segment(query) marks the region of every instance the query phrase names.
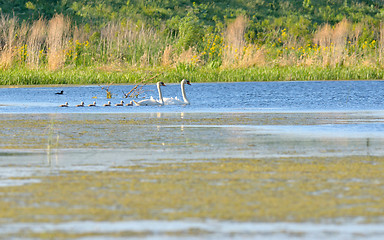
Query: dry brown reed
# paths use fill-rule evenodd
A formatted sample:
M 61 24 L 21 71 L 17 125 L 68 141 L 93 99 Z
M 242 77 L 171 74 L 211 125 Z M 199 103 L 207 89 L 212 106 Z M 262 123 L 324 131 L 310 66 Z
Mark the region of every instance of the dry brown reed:
M 311 62 L 309 63 L 315 62 L 320 63 L 324 66 L 326 66 L 330 64 L 332 58 L 330 48 L 331 48 L 333 31 L 332 27 L 331 27 L 328 23 L 323 26 L 315 33 L 313 41 L 316 44 L 320 47 L 321 54 L 320 59 L 312 59 L 309 61 L 306 59 L 302 60 L 306 63 Z
M 162 54 L 161 61 L 161 65 L 165 67 L 169 66 L 173 64 L 172 55 L 173 57 L 173 49 L 171 45 L 168 45 L 164 50 Z
M 347 45 L 347 41 L 355 36 L 356 39 L 359 34 L 352 34 L 352 24 L 348 20 L 344 19 L 342 21 L 336 24 L 333 29 L 328 23 L 323 26 L 315 33 L 313 41 L 320 47 L 319 49 L 321 53 L 321 58 L 316 60 L 321 62 L 323 66 L 334 66 L 342 64 L 346 64 L 346 60 L 354 60 L 348 54 L 345 50 Z
M 46 21 L 42 18 L 41 18 L 33 23 L 28 36 L 27 43 L 28 54 L 27 59 L 27 64 L 32 68 L 36 68 L 39 66 L 42 52 L 44 49 L 44 45 L 46 38 L 46 31 L 47 25 Z
M 234 22 L 230 23 L 227 27 L 224 37 L 224 42 L 225 46 L 223 51 L 222 58 L 223 67 L 228 67 L 237 64 L 241 60 L 243 52 L 245 45 L 245 41 L 244 36 L 248 21 L 246 17 L 241 15 L 236 18 Z
M 345 60 L 348 55 L 345 50 L 346 48 L 348 38 L 351 32 L 351 24 L 348 20 L 344 19 L 342 21 L 335 25 L 335 27 L 333 31 L 332 40 L 334 42 L 333 55 L 333 65 L 340 64 L 344 64 Z
M 352 29 L 351 26 L 352 26 L 350 22 L 346 19 L 343 19 L 343 20 L 335 25 L 332 36 L 332 43 L 333 41 L 335 45 L 341 46 L 345 46 L 348 38 L 350 34 Z
M 379 33 L 378 44 L 378 62 L 381 67 L 384 67 L 384 35 L 384 24 L 383 21 L 380 25 Z
M 68 52 L 71 54 L 68 54 L 72 59 L 74 62 L 81 54 L 84 60 L 86 58 L 84 57 L 90 53 L 83 52 L 79 52 L 78 45 L 83 44 L 85 44 L 88 40 L 88 44 L 87 47 L 89 44 L 89 40 L 91 36 L 91 35 L 90 31 L 86 31 L 84 26 L 74 26 L 72 32 L 72 41 L 69 42 L 69 47 Z
M 149 66 L 150 61 L 149 56 L 150 55 L 146 52 L 144 52 L 142 56 L 140 58 L 139 62 L 141 67 L 144 67 Z
M 8 16 L 2 15 L 1 16 L 0 20 L 1 42 L 0 67 L 3 68 L 7 68 L 11 66 L 13 62 L 16 51 L 16 17 L 10 18 Z
M 101 45 L 101 49 L 100 53 L 109 57 L 115 56 L 115 55 L 119 56 L 121 52 L 121 44 L 122 40 L 120 32 L 120 25 L 117 23 L 111 22 L 113 23 L 108 23 L 106 26 L 101 29 L 100 41 Z M 116 49 L 116 51 L 115 52 L 112 50 Z
M 316 61 L 319 60 L 312 57 L 303 57 L 299 59 L 298 58 L 297 65 L 302 66 L 311 66 L 319 63 Z
M 266 51 L 264 47 L 259 48 L 259 47 L 249 44 L 251 45 L 247 45 L 244 49 L 243 55 L 238 63 L 239 67 L 245 67 L 260 66 L 264 66 L 266 63 Z
M 158 50 L 154 51 L 151 46 L 158 43 L 160 39 L 155 30 L 151 28 L 146 28 L 143 26 L 138 26 L 129 20 L 125 22 L 113 22 L 109 23 L 103 28 L 101 30 L 100 43 L 101 41 L 100 51 L 103 55 L 108 56 L 108 61 L 126 61 L 125 56 L 128 52 L 132 55 L 131 64 L 134 65 L 138 64 L 143 65 L 149 64 L 154 56 L 158 56 Z
M 322 47 L 329 47 L 331 46 L 333 31 L 332 27 L 331 27 L 328 23 L 323 26 L 315 33 L 313 41 L 316 45 L 317 44 Z
M 187 48 L 189 49 L 185 50 L 179 54 L 174 56 L 173 61 L 176 64 L 180 63 L 189 64 L 194 64 L 199 62 L 200 61 L 198 52 L 197 52 L 195 48 Z
M 272 60 L 273 65 L 282 66 L 288 66 L 303 65 L 304 65 L 302 60 L 301 62 L 295 55 L 294 52 L 287 51 L 285 54 L 276 59 Z M 308 61 L 306 61 L 305 64 L 308 64 Z
M 353 28 L 352 38 L 351 40 L 352 42 L 355 46 L 355 51 L 357 51 L 358 47 L 358 45 L 359 39 L 362 33 L 364 27 L 363 26 L 361 23 L 357 23 Z
M 63 67 L 66 59 L 65 52 L 66 44 L 68 43 L 69 37 L 70 23 L 69 19 L 65 17 L 61 14 L 57 14 L 48 22 L 48 35 L 47 40 L 48 50 L 47 54 L 48 58 L 48 68 L 51 70 L 55 70 L 59 69 Z

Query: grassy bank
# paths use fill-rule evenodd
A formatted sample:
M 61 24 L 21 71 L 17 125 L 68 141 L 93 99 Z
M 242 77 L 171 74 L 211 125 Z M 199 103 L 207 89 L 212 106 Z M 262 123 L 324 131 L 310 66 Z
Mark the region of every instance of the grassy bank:
M 303 37 L 303 33 L 295 31 L 292 27 L 281 25 L 263 32 L 274 37 L 268 38 L 260 36 L 249 37 L 251 25 L 249 16 L 240 14 L 235 18 L 214 26 L 203 25 L 192 11 L 185 21 L 178 21 L 179 29 L 177 34 L 164 33 L 165 29 L 143 24 L 138 24 L 129 19 L 107 22 L 102 27 L 85 24 L 78 24 L 66 15 L 55 15 L 50 19 L 43 18 L 29 22 L 20 22 L 17 18 L 0 14 L 0 25 L 2 29 L 0 36 L 0 85 L 69 84 L 136 83 L 159 75 L 151 81 L 178 82 L 184 77 L 196 82 L 265 81 L 316 80 L 348 80 L 383 79 L 384 65 L 384 22 L 370 21 L 354 22 L 345 18 L 333 24 L 326 23 L 314 26 L 312 31 Z M 266 41 L 259 41 L 261 37 Z
M 14 68 L 0 71 L 0 81 L 1 85 L 31 85 L 54 84 L 74 84 L 78 85 L 97 84 L 134 84 L 151 78 L 155 76 L 150 82 L 162 81 L 168 83 L 173 83 L 178 82 L 185 77 L 193 82 L 230 82 L 253 81 L 302 81 L 325 80 L 375 80 L 384 78 L 384 70 L 378 68 L 356 67 L 338 67 L 334 68 L 310 67 L 294 67 L 263 67 L 241 68 L 230 69 L 210 68 L 176 68 L 172 69 L 166 68 L 128 68 L 122 69 L 90 68 L 76 68 L 53 71 L 41 69 L 39 70 L 33 70 L 26 68 Z

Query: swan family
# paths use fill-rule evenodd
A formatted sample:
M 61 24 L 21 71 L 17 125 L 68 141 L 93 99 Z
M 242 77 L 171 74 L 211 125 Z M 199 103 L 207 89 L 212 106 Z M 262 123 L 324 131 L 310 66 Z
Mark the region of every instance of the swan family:
M 186 95 L 185 88 L 185 84 L 190 85 L 191 85 L 190 81 L 185 79 L 183 79 L 180 84 L 181 88 L 182 97 L 183 99 L 182 100 L 177 98 L 178 97 L 167 97 L 163 98 L 162 92 L 160 87 L 165 86 L 164 82 L 159 81 L 156 85 L 158 91 L 159 99 L 154 99 L 151 95 L 150 99 L 145 99 L 140 101 L 136 101 L 134 100 L 129 103 L 126 104 L 126 106 L 133 106 L 134 104 L 137 106 L 152 106 L 173 105 L 189 105 L 190 103 Z M 120 101 L 122 102 L 115 104 L 115 106 L 124 106 L 124 101 Z M 106 107 L 111 106 L 111 102 L 109 100 L 108 103 L 107 103 L 102 106 Z M 69 107 L 68 102 L 64 103 L 66 104 L 60 105 L 58 106 L 62 107 Z M 94 103 L 87 105 L 90 107 L 94 107 L 96 106 L 96 102 L 92 102 Z M 75 106 L 78 107 L 84 107 L 84 102 L 81 102 L 81 104 Z
M 150 99 L 143 100 L 138 102 L 134 101 L 133 102 L 138 106 L 150 106 L 171 105 L 189 105 L 190 103 L 188 99 L 187 98 L 185 91 L 185 84 L 190 85 L 191 85 L 189 80 L 183 79 L 180 84 L 181 85 L 181 89 L 183 100 L 178 99 L 177 97 L 173 98 L 174 97 L 167 98 L 163 98 L 161 88 L 161 86 L 167 86 L 162 82 L 158 82 L 157 84 L 157 88 L 159 96 L 158 100 L 152 98 L 152 95 Z

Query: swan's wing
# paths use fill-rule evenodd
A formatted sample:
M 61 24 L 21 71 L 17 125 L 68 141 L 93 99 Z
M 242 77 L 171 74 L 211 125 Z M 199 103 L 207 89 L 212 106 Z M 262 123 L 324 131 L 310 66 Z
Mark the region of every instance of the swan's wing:
M 170 98 L 163 98 L 164 103 L 171 102 L 175 101 L 174 100 L 174 98 L 172 97 L 168 97 Z
M 158 101 L 156 100 L 151 97 L 151 99 L 147 99 L 139 101 L 140 102 L 132 101 L 138 106 L 150 106 L 163 105 Z
M 167 105 L 181 105 L 185 104 L 184 102 L 178 99 L 177 98 L 177 97 L 173 98 L 164 98 L 163 101 L 164 99 L 164 104 Z

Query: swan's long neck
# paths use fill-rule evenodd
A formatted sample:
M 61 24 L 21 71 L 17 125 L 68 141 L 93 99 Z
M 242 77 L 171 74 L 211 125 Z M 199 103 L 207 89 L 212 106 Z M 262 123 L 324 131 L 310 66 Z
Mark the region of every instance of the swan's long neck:
M 185 89 L 185 81 L 182 81 L 181 86 L 182 96 L 185 104 L 190 104 L 189 101 L 186 96 Z
M 164 104 L 164 103 L 161 90 L 160 85 L 158 82 L 157 87 L 159 95 L 159 101 L 163 106 Z

